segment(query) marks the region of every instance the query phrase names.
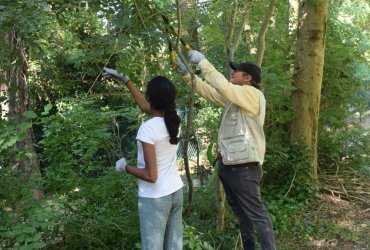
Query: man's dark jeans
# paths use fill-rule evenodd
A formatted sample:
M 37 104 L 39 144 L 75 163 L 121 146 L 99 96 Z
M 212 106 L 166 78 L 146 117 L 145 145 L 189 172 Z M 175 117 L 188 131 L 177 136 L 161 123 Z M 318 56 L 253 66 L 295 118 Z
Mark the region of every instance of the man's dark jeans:
M 262 177 L 262 168 L 260 164 L 256 163 L 249 163 L 237 165 L 227 166 L 223 164 L 222 159 L 218 161 L 218 174 L 224 188 L 228 203 L 239 220 L 241 236 L 242 236 L 243 244 L 245 250 L 255 250 L 254 228 L 256 228 L 259 236 L 262 249 L 267 250 L 274 250 L 276 249 L 271 220 L 270 220 L 266 209 L 262 202 L 261 197 L 259 183 Z

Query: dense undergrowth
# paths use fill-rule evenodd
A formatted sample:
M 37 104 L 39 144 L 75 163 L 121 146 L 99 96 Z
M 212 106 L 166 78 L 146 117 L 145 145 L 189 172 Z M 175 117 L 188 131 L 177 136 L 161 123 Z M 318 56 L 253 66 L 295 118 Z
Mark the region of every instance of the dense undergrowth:
M 23 188 L 9 194 L 6 200 L 2 197 L 1 225 L 0 230 L 2 249 L 140 249 L 140 244 L 138 216 L 137 211 L 136 182 L 131 176 L 119 176 L 112 171 L 108 171 L 98 178 L 85 180 L 80 187 L 63 194 L 54 194 L 37 203 L 22 194 Z M 334 242 L 340 250 L 346 244 L 365 247 L 369 245 L 368 237 L 369 229 L 369 213 L 361 213 L 365 208 L 330 195 L 321 194 L 317 192 L 312 199 L 304 201 L 285 196 L 278 198 L 274 193 L 269 193 L 267 185 L 263 189 L 263 197 L 273 221 L 278 245 L 278 249 L 315 249 L 319 246 L 333 247 Z M 215 176 L 211 176 L 206 186 L 196 188 L 195 197 L 191 211 L 184 215 L 184 249 L 241 249 L 240 238 L 238 230 L 238 222 L 227 206 L 224 230 L 217 230 L 216 213 Z M 17 201 L 13 204 L 6 204 L 12 199 Z M 20 196 L 14 198 L 15 192 Z
M 107 107 L 102 107 L 92 100 L 67 101 L 59 106 L 59 111 L 47 117 L 41 116 L 34 121 L 42 127 L 43 138 L 39 143 L 43 149 L 39 154 L 42 165 L 42 178 L 26 178 L 21 174 L 6 166 L 5 158 L 1 158 L 0 181 L 0 218 L 1 222 L 0 229 L 1 248 L 6 249 L 140 249 L 140 240 L 137 207 L 137 186 L 136 179 L 128 175 L 117 175 L 113 167 L 115 158 L 124 152 L 134 164 L 135 158 L 134 141 L 136 122 L 136 110 L 124 109 L 113 110 Z M 325 195 L 329 190 L 324 188 L 325 177 L 320 177 L 317 184 L 310 174 L 309 153 L 306 148 L 298 144 L 288 145 L 270 144 L 268 146 L 262 186 L 262 196 L 272 219 L 279 249 L 316 249 L 320 244 L 324 247 L 343 246 L 368 246 L 369 220 L 361 222 L 361 218 L 366 218 L 369 204 L 349 197 L 341 196 L 334 192 L 331 200 Z M 194 167 L 193 179 L 202 179 L 202 185 L 196 186 L 191 210 L 184 209 L 184 249 L 242 249 L 238 228 L 238 222 L 226 205 L 225 230 L 217 230 L 216 187 L 216 170 L 210 165 L 208 158 L 210 150 L 201 153 L 201 167 Z M 347 130 L 329 131 L 321 137 L 324 145 L 320 152 L 330 152 L 331 157 L 320 156 L 320 176 L 336 176 L 340 181 L 342 172 L 351 169 L 365 178 L 359 182 L 358 188 L 369 185 L 367 167 L 368 157 L 363 149 L 369 145 L 369 138 L 363 136 L 364 129 L 360 126 Z M 31 190 L 41 184 L 47 197 L 40 201 L 33 200 Z M 2 151 L 22 157 L 22 152 L 16 152 L 9 146 Z M 12 139 L 12 124 L 8 124 L 3 132 Z M 340 211 L 339 205 L 349 201 L 352 202 Z M 351 211 L 353 216 L 346 216 L 342 211 Z M 350 175 L 342 184 L 346 185 L 351 179 Z M 339 220 L 347 221 L 348 226 L 344 226 Z M 333 155 L 343 161 L 333 161 Z M 189 189 L 185 185 L 185 198 Z M 186 197 L 183 208 L 187 207 Z M 94 114 L 94 124 L 90 119 Z M 124 111 L 125 117 L 119 116 Z M 180 159 L 179 168 L 183 167 Z

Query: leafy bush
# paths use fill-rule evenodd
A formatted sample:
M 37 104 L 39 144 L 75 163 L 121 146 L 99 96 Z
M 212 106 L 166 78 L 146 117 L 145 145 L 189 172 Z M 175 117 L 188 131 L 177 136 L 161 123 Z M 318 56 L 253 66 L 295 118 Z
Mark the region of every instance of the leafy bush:
M 196 230 L 194 227 L 190 226 L 185 223 L 184 226 L 184 234 L 183 245 L 183 249 L 196 250 L 212 250 L 214 249 L 208 242 L 201 240 L 199 236 L 201 233 L 196 231 Z
M 136 180 L 130 176 L 116 175 L 113 167 L 101 177 L 84 181 L 80 187 L 62 196 L 51 196 L 41 203 L 31 203 L 30 199 L 21 199 L 20 195 L 14 197 L 17 207 L 8 207 L 2 198 L 0 217 L 2 223 L 0 227 L 0 235 L 2 239 L 0 248 L 23 249 L 37 249 L 47 247 L 54 247 L 58 249 L 86 249 L 97 248 L 134 249 L 140 240 L 137 207 L 137 195 Z M 11 192 L 13 196 L 24 189 L 29 190 L 23 184 L 23 189 L 15 189 Z M 15 185 L 9 182 L 5 184 Z M 15 181 L 20 179 L 11 179 Z
M 323 172 L 334 173 L 351 168 L 358 170 L 364 170 L 364 175 L 366 172 L 370 156 L 367 152 L 370 152 L 370 138 L 368 135 L 369 132 L 361 126 L 356 126 L 351 128 L 333 129 L 329 129 L 321 133 L 319 139 L 319 162 L 322 167 L 321 170 Z
M 50 207 L 45 207 L 39 210 L 38 206 L 27 206 L 20 210 L 14 211 L 2 211 L 0 216 L 2 223 L 0 227 L 0 235 L 2 239 L 1 247 L 5 249 L 40 249 L 45 247 L 57 238 L 53 231 L 59 227 L 57 213 Z
M 45 247 L 49 241 L 53 240 L 58 237 L 53 233 L 59 226 L 59 220 L 57 212 L 49 201 L 44 204 L 34 201 L 31 192 L 39 182 L 38 178 L 28 176 L 26 177 L 23 173 L 17 172 L 9 168 L 0 169 L 0 219 L 1 223 L 0 228 L 0 237 L 1 239 L 0 248 L 9 249 L 37 249 Z
M 62 215 L 64 228 L 63 232 L 64 236 L 63 249 L 77 249 L 96 248 L 100 249 L 104 248 L 109 249 L 134 249 L 140 240 L 140 234 L 137 210 L 137 184 L 135 178 L 130 176 L 116 175 L 113 170 L 101 177 L 87 181 L 78 189 L 70 193 L 62 200 L 65 210 Z
M 135 144 L 135 140 L 132 140 L 134 131 L 136 132 L 137 117 L 133 119 L 132 110 L 125 118 L 125 123 L 122 125 L 117 122 L 117 117 L 121 115 L 125 110 L 113 111 L 106 107 L 99 107 L 96 100 L 90 99 L 81 100 L 71 99 L 58 103 L 58 113 L 44 120 L 43 134 L 43 138 L 39 145 L 43 148 L 41 156 L 44 166 L 44 174 L 46 178 L 45 187 L 48 192 L 66 192 L 72 190 L 81 183 L 83 177 L 94 178 L 100 175 L 106 167 L 114 165 L 114 162 L 121 156 L 123 151 L 127 152 L 124 157 L 130 157 L 134 152 Z

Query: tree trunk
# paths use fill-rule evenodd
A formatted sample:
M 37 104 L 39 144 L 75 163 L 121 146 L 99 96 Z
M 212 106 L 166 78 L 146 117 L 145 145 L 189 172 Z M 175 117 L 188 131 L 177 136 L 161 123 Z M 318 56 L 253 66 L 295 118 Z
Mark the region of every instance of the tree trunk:
M 21 123 L 26 122 L 31 123 L 30 119 L 25 118 L 22 114 L 28 110 L 29 106 L 28 91 L 27 87 L 28 83 L 27 74 L 28 68 L 26 48 L 23 42 L 14 30 L 7 32 L 5 39 L 15 58 L 14 62 L 14 66 L 10 71 L 6 73 L 6 79 L 8 87 L 9 109 L 9 113 L 12 120 L 17 123 Z M 17 142 L 17 152 L 24 152 L 28 155 L 19 159 L 14 158 L 8 160 L 16 166 L 16 170 L 24 174 L 25 178 L 36 177 L 41 177 L 39 164 L 36 155 L 36 150 L 34 146 L 35 141 L 32 127 L 26 130 L 26 139 Z M 43 196 L 43 190 L 41 184 L 32 190 L 34 199 L 41 199 Z
M 194 99 L 195 95 L 194 75 L 195 74 L 191 73 L 192 77 L 192 82 L 193 82 L 191 91 L 189 97 L 189 101 L 187 107 L 188 112 L 187 113 L 187 122 L 184 136 L 183 147 L 183 157 L 186 174 L 187 179 L 189 188 L 188 199 L 188 206 L 185 213 L 190 212 L 192 206 L 194 191 L 194 184 L 192 178 L 190 169 L 189 156 L 188 152 L 190 140 L 194 133 L 192 124 L 193 120 Z M 182 9 L 187 9 L 183 6 L 185 6 L 186 2 L 180 4 L 180 0 L 176 0 L 177 5 L 178 25 L 177 34 L 178 32 L 179 36 L 177 40 L 176 49 L 178 52 L 178 43 L 182 33 L 182 19 L 181 17 L 182 13 Z M 194 6 L 194 7 L 190 13 L 191 19 L 195 19 L 197 18 L 197 0 L 193 0 L 190 4 Z M 196 25 L 196 20 L 194 20 L 194 24 Z M 187 27 L 188 29 L 192 29 L 188 26 Z M 195 29 L 198 27 L 194 27 Z M 197 35 L 197 31 L 196 32 Z
M 198 0 L 192 0 L 189 5 L 190 5 L 191 10 L 190 13 L 189 23 L 187 27 L 188 32 L 190 39 L 190 44 L 192 48 L 192 49 L 199 50 L 200 50 L 199 36 L 198 29 L 198 13 L 197 8 L 198 4 Z
M 301 139 L 309 147 L 312 152 L 311 164 L 313 177 L 317 180 L 317 161 L 318 123 L 324 60 L 325 41 L 328 7 L 328 2 L 325 0 L 317 4 L 310 4 L 309 1 L 303 1 L 300 11 L 300 17 L 298 31 L 298 35 L 297 52 L 295 64 L 295 75 L 293 84 L 296 89 L 292 93 L 292 103 L 295 116 L 291 124 L 291 134 L 290 139 L 292 143 Z

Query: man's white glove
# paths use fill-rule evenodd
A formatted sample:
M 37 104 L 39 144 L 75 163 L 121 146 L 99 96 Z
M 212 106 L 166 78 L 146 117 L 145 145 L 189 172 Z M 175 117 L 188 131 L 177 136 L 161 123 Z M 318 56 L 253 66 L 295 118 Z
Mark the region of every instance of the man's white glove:
M 176 70 L 183 76 L 187 75 L 189 72 L 187 68 L 180 58 L 178 57 L 176 57 L 175 61 L 176 67 L 177 65 Z
M 125 172 L 126 174 L 126 168 L 127 164 L 125 158 L 123 158 L 119 159 L 116 163 L 116 172 L 118 173 Z
M 103 73 L 102 74 L 104 79 L 114 78 L 119 80 L 123 82 L 125 85 L 130 80 L 128 76 L 123 75 L 119 74 L 116 70 L 104 67 L 103 69 Z
M 189 61 L 194 64 L 198 64 L 199 62 L 205 58 L 205 56 L 203 54 L 196 50 L 193 50 L 189 51 L 187 55 L 188 55 Z

